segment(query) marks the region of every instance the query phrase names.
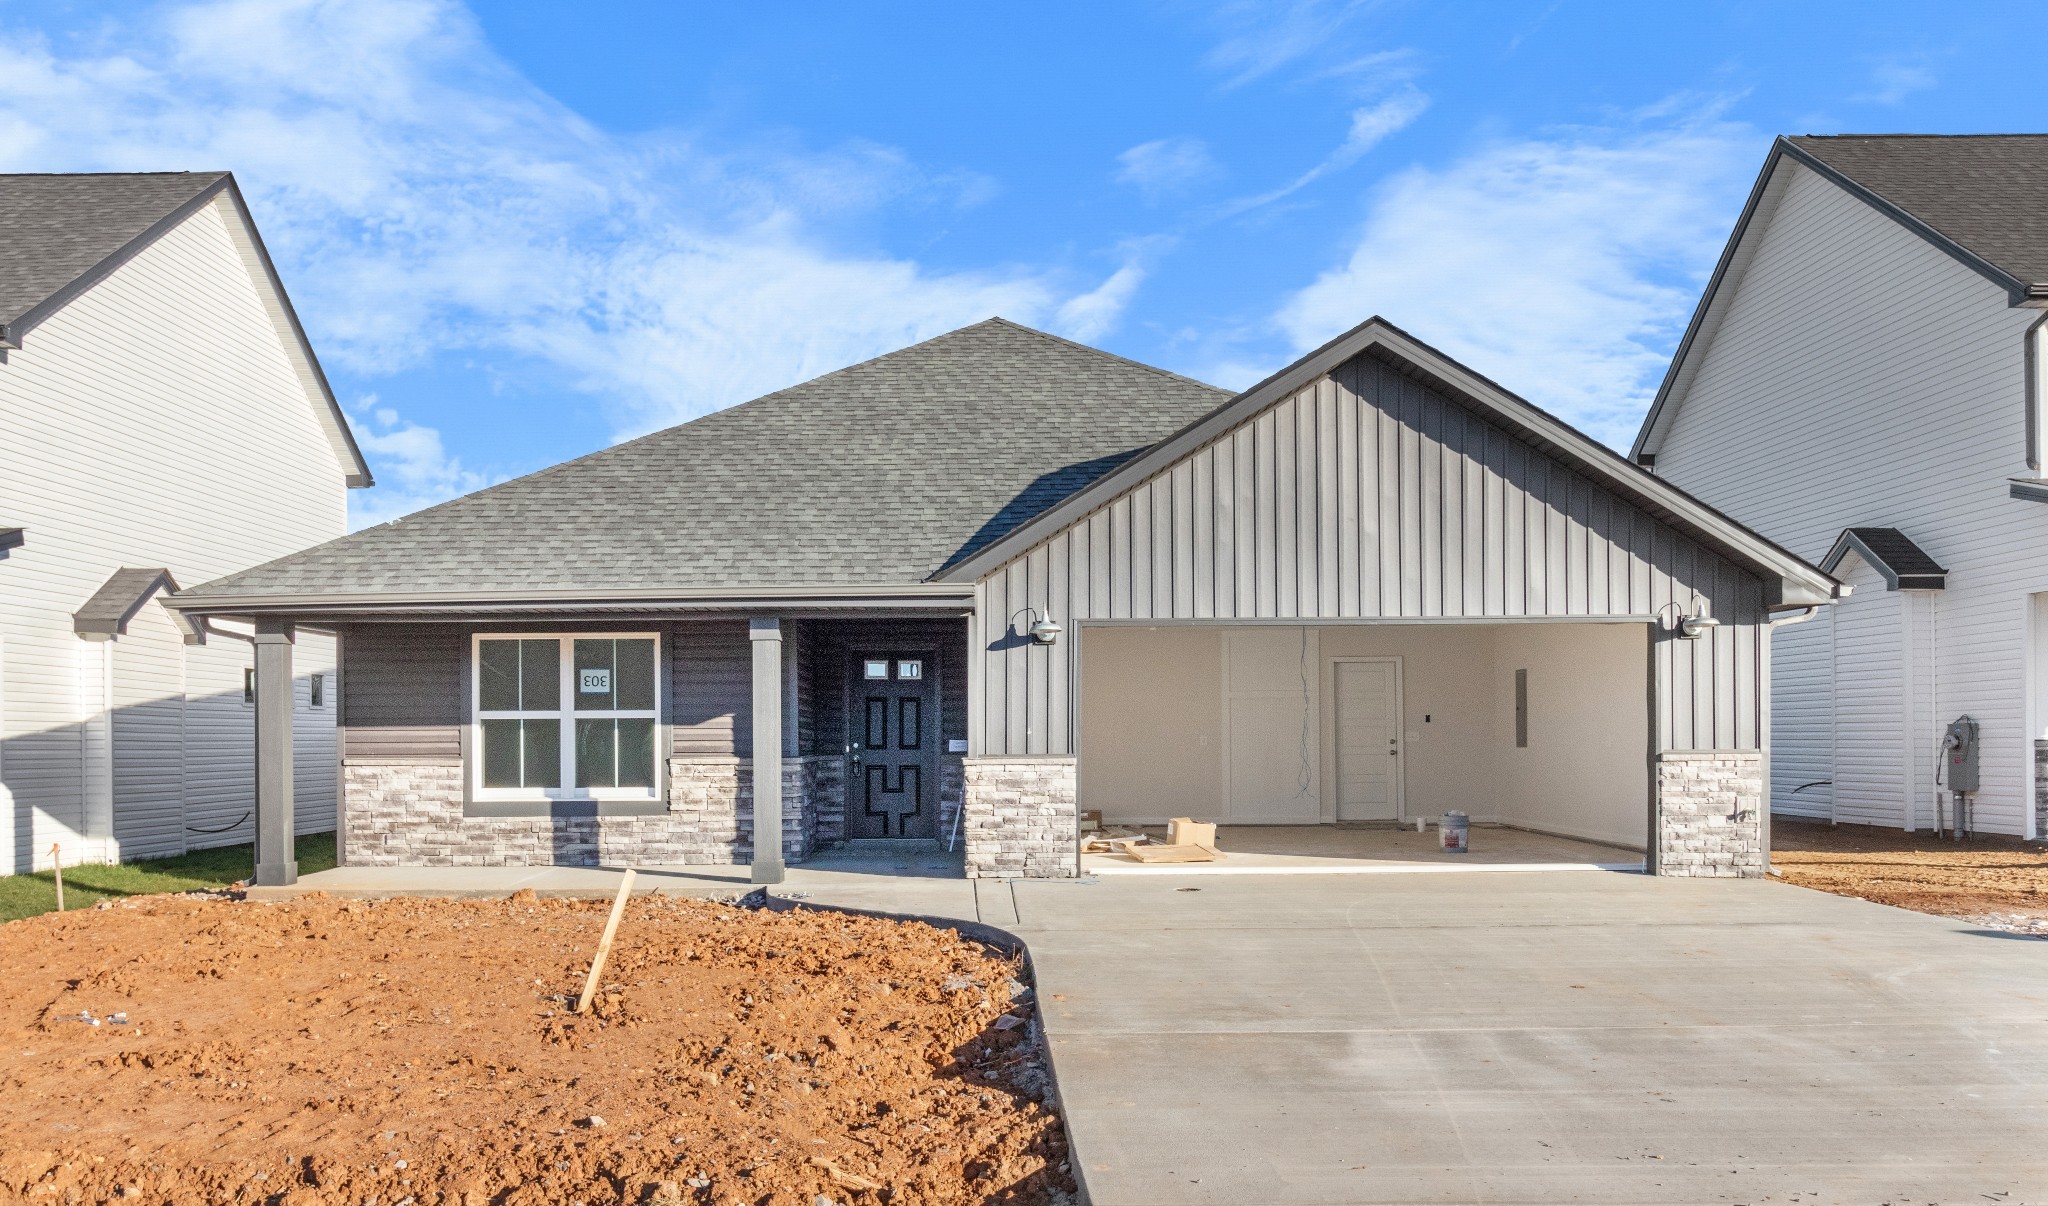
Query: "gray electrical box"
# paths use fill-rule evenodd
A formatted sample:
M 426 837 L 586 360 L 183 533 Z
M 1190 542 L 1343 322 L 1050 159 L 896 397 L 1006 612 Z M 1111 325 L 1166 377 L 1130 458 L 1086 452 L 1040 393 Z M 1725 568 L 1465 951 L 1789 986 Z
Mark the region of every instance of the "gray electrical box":
M 1942 745 L 1943 768 L 1947 789 L 1952 792 L 1975 792 L 1979 790 L 1979 726 L 1972 717 L 1965 715 L 1948 724 Z

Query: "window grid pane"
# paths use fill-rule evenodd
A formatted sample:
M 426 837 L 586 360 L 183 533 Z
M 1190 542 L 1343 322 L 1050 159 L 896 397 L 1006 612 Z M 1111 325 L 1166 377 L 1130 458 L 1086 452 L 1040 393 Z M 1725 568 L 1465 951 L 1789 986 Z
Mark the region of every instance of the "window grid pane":
M 488 638 L 478 641 L 478 702 L 480 712 L 525 712 L 523 717 L 480 717 L 480 786 L 491 789 L 559 791 L 563 785 L 563 753 L 569 754 L 575 789 L 652 789 L 656 782 L 657 641 L 651 638 L 558 638 Z M 564 706 L 574 711 L 646 713 L 640 716 L 587 716 L 572 721 Z M 563 655 L 570 656 L 568 692 L 574 703 L 563 704 Z M 598 685 L 602 689 L 585 693 L 585 685 Z M 584 671 L 597 672 L 586 681 Z

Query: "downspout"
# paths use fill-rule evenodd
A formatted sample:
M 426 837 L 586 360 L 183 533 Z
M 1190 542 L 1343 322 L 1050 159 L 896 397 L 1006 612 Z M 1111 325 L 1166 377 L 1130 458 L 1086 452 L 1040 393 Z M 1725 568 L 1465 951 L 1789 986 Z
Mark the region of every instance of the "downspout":
M 1771 863 L 1772 802 L 1770 797 L 1771 749 L 1769 727 L 1769 715 L 1767 711 L 1764 730 L 1760 736 L 1763 747 L 1764 778 L 1759 825 L 1764 872 L 1767 876 L 1774 873 Z M 1819 615 L 1820 605 L 1810 605 L 1788 614 L 1767 619 L 1763 624 L 1766 647 L 1774 630 L 1781 626 L 1791 626 L 1809 621 Z M 1768 702 L 1768 689 L 1764 695 Z

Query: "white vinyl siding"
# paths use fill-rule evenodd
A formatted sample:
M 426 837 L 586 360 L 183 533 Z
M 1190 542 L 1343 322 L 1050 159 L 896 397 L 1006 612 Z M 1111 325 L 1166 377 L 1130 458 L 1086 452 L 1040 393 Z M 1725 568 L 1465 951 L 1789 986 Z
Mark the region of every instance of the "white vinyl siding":
M 1772 638 L 1771 807 L 1774 813 L 1817 819 L 1830 819 L 1833 795 L 1834 664 L 1833 651 L 1835 608 L 1824 608 L 1811 620 L 1779 629 Z
M 239 688 L 248 645 L 220 637 L 206 648 L 176 646 L 183 667 L 182 766 L 162 757 L 174 677 L 153 602 L 127 635 L 107 643 L 122 700 L 149 709 L 115 721 L 114 793 L 142 811 L 114 818 L 112 833 L 86 833 L 87 738 L 101 707 L 81 686 L 84 663 L 70 615 L 120 567 L 166 567 L 187 587 L 335 537 L 346 531 L 344 471 L 320 415 L 325 402 L 309 397 L 228 223 L 240 221 L 224 199 L 200 210 L 30 331 L 0 366 L 0 526 L 26 528 L 27 543 L 0 560 L 0 695 L 5 699 L 0 764 L 13 803 L 10 840 L 0 843 L 0 872 L 15 870 L 62 841 L 69 861 L 128 833 L 151 854 L 174 848 L 179 828 L 194 846 L 248 841 L 247 824 L 215 837 L 188 830 L 230 824 L 249 808 L 253 770 Z M 306 720 L 298 753 L 300 825 L 333 825 L 332 707 Z M 332 641 L 308 633 L 296 650 L 299 675 L 332 669 Z M 182 799 L 183 825 L 172 823 L 172 784 Z M 119 738 L 133 732 L 132 756 Z
M 1927 703 L 1904 735 L 1895 711 L 1866 734 L 1855 714 L 1837 716 L 1835 727 L 1859 751 L 1881 740 L 1930 747 L 1947 721 L 1969 712 L 1983 725 L 1982 789 L 1974 807 L 1980 828 L 2015 834 L 2028 832 L 2032 754 L 2023 670 L 2028 593 L 2048 589 L 2048 507 L 2008 498 L 2007 479 L 2026 475 L 2023 334 L 2038 312 L 2011 308 L 2003 289 L 1806 168 L 1786 159 L 1778 170 L 1791 173 L 1773 210 L 1751 225 L 1748 268 L 1723 284 L 1720 325 L 1692 354 L 1692 376 L 1657 455 L 1657 473 L 1799 554 L 1818 561 L 1848 526 L 1896 526 L 1950 571 L 1947 589 L 1924 603 L 1929 640 L 1915 654 Z M 1782 807 L 1781 774 L 1822 778 L 1798 762 L 1808 679 L 1781 673 L 1810 635 L 1794 627 L 1775 638 L 1773 801 Z M 1902 619 L 1858 637 L 1905 675 Z M 1888 759 L 1893 800 L 1905 790 L 1908 767 L 1895 747 Z M 1840 820 L 1876 807 L 1838 793 Z M 1902 824 L 1903 804 L 1892 803 L 1883 824 Z M 1886 594 L 1880 582 L 1859 594 Z
M 1833 821 L 1901 827 L 1905 822 L 1905 710 L 1902 704 L 1906 681 L 1900 638 L 1903 595 L 1885 591 L 1882 578 L 1854 557 L 1838 571 L 1856 589 L 1850 598 L 1839 604 L 1833 625 L 1836 693 L 1833 740 L 1834 764 Z

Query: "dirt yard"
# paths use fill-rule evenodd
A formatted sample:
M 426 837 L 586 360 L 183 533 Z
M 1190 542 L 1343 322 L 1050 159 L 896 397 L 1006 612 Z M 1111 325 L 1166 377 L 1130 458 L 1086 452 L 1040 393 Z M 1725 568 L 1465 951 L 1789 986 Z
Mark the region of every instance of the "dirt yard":
M 1772 864 L 1788 883 L 1930 913 L 1982 921 L 2013 930 L 2048 933 L 2048 848 L 2003 837 L 1975 837 L 1959 842 L 1944 837 L 1864 826 L 1798 822 L 1777 818 L 1772 823 Z
M 0 1201 L 73 1202 L 553 1206 L 631 1203 L 810 1206 L 868 1203 L 1064 1202 L 1073 1190 L 1061 1121 L 1052 1111 L 1031 996 L 1013 961 L 934 927 L 813 911 L 775 912 L 652 896 L 629 904 L 591 1015 L 571 1013 L 610 902 L 533 900 L 248 903 L 147 896 L 0 926 Z

